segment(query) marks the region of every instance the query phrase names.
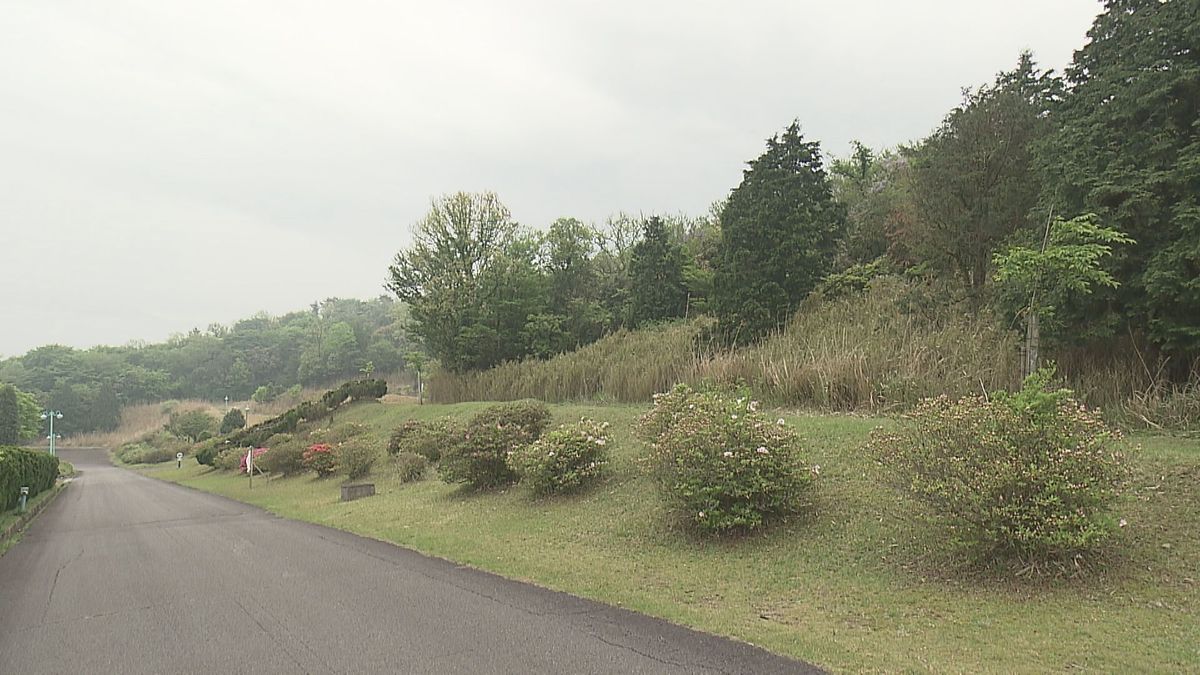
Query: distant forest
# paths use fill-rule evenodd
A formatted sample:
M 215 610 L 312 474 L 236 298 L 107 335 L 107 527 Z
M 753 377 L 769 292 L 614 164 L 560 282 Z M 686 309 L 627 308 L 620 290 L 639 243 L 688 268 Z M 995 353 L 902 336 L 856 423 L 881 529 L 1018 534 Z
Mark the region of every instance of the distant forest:
M 21 356 L 0 360 L 0 380 L 34 396 L 43 406 L 64 412 L 64 418 L 56 423 L 56 432 L 69 433 L 116 428 L 123 405 L 183 398 L 247 400 L 257 392 L 259 398 L 271 398 L 296 385 L 319 385 L 356 376 L 368 367 L 379 374 L 402 369 L 406 352 L 414 348 L 404 331 L 405 313 L 403 306 L 386 296 L 367 301 L 334 298 L 313 304 L 309 310 L 293 312 L 277 317 L 261 314 L 234 323 L 231 327 L 213 323 L 204 332 L 198 329 L 157 344 L 133 343 L 118 347 L 103 346 L 84 350 L 58 345 L 38 347 Z

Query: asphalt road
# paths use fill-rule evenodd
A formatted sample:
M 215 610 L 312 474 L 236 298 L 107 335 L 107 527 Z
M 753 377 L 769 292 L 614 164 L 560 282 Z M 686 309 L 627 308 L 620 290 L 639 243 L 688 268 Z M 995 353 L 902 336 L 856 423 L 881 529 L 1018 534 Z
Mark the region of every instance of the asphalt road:
M 314 525 L 283 520 L 251 506 L 150 479 L 110 466 L 101 451 L 62 451 L 83 473 L 35 520 L 21 541 L 0 559 L 0 673 L 790 673 L 819 672 L 805 664 L 778 657 L 748 645 L 691 631 L 649 617 L 465 568 L 381 542 Z

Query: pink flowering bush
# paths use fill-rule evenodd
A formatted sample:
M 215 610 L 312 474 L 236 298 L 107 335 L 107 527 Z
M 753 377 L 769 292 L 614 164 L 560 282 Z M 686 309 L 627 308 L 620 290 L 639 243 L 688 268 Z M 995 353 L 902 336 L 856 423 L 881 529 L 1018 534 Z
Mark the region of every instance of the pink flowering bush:
M 247 451 L 242 451 L 241 458 L 239 464 L 239 469 L 240 473 L 247 473 L 248 466 L 247 465 Z M 267 448 L 257 448 L 252 451 L 254 460 L 256 463 L 261 456 L 267 452 Z
M 1108 428 L 1098 413 L 1074 401 L 1069 390 L 1047 390 L 1053 372 L 1045 369 L 1027 378 L 1020 392 L 966 397 L 954 401 L 944 396 L 926 400 L 904 417 L 897 431 L 874 431 L 869 448 L 897 487 L 947 519 L 961 542 L 989 559 L 999 557 L 1016 558 L 1026 570 L 1056 559 L 1075 557 L 1102 544 L 1118 524 L 1109 510 L 1119 497 L 1127 469 L 1123 456 L 1114 448 L 1120 432 Z
M 323 478 L 333 475 L 337 469 L 337 457 L 332 445 L 325 443 L 312 444 L 303 454 L 302 461 L 305 468 L 316 472 L 318 476 Z
M 779 420 L 768 419 L 756 402 L 713 392 L 697 392 L 679 385 L 670 393 L 655 398 L 655 407 L 639 421 L 639 431 L 644 437 L 654 433 L 647 465 L 664 494 L 697 529 L 712 533 L 755 530 L 798 510 L 806 503 L 806 496 L 818 471 L 803 460 L 799 441 L 793 429 Z
M 547 432 L 535 442 L 513 451 L 509 456 L 509 464 L 519 476 L 522 483 L 530 486 L 535 494 L 546 494 L 571 492 L 598 478 L 602 473 L 607 463 L 611 442 L 607 429 L 609 425 L 588 419 L 582 419 L 576 423 L 561 426 Z

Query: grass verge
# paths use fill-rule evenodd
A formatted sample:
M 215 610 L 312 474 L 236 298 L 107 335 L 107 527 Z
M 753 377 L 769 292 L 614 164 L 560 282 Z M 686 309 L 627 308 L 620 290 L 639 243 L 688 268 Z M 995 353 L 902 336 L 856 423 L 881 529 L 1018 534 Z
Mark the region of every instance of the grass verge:
M 65 489 L 65 483 L 59 482 L 55 486 L 40 493 L 29 500 L 26 506 L 26 512 L 18 513 L 15 509 L 4 513 L 0 513 L 0 556 L 4 555 L 9 549 L 19 541 L 24 530 L 37 514 L 55 498 L 61 490 Z M 74 471 L 72 466 L 70 473 L 60 475 L 72 475 Z
M 339 528 L 520 579 L 747 641 L 839 671 L 945 671 L 996 672 L 1064 670 L 1186 672 L 1200 669 L 1200 578 L 1200 441 L 1161 437 L 1138 437 L 1132 495 L 1119 508 L 1127 522 L 1113 554 L 1084 577 L 1034 584 L 1023 580 L 964 577 L 941 545 L 941 530 L 912 516 L 915 508 L 882 486 L 876 469 L 861 451 L 868 432 L 881 420 L 847 416 L 783 415 L 796 425 L 814 462 L 823 468 L 811 512 L 755 538 L 699 540 L 676 528 L 636 461 L 643 448 L 628 432 L 641 407 L 554 405 L 556 423 L 587 416 L 612 423 L 616 445 L 608 476 L 598 487 L 575 497 L 536 500 L 520 486 L 497 493 L 469 494 L 434 479 L 402 484 L 391 462 L 382 461 L 373 474 L 377 496 L 348 503 L 339 502 L 339 480 L 310 477 L 256 480 L 252 491 L 244 478 L 189 463 L 141 469 L 147 474 L 255 504 L 283 516 Z M 365 423 L 380 441 L 403 420 L 469 414 L 484 404 L 426 405 L 361 404 L 337 415 L 337 422 Z

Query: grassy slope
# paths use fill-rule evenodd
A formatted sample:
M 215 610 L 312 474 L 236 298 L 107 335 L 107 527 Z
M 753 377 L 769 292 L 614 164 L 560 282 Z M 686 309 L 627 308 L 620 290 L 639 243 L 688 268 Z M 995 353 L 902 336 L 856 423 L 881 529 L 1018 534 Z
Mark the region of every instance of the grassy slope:
M 1110 671 L 1187 671 L 1200 669 L 1200 622 L 1197 583 L 1200 572 L 1200 441 L 1143 438 L 1134 495 L 1122 508 L 1124 560 L 1114 558 L 1100 577 L 1038 586 L 1018 582 L 954 580 L 936 543 L 937 531 L 906 517 L 913 511 L 883 487 L 859 449 L 877 420 L 839 416 L 792 416 L 822 472 L 817 499 L 808 516 L 756 538 L 702 542 L 676 530 L 635 460 L 641 448 L 627 432 L 640 407 L 555 406 L 560 422 L 584 415 L 613 422 L 618 443 L 610 477 L 600 486 L 578 497 L 536 501 L 518 487 L 498 494 L 466 495 L 436 480 L 401 485 L 385 462 L 376 470 L 377 497 L 349 503 L 338 503 L 338 481 L 303 477 L 256 482 L 251 493 L 245 479 L 189 464 L 179 471 L 172 464 L 150 470 L 151 474 L 256 504 L 284 516 L 326 524 L 543 585 L 645 612 L 715 633 L 729 635 L 839 670 L 1029 671 L 1079 669 Z M 381 438 L 403 419 L 469 413 L 481 404 L 427 406 L 357 405 L 336 420 L 368 423 Z

